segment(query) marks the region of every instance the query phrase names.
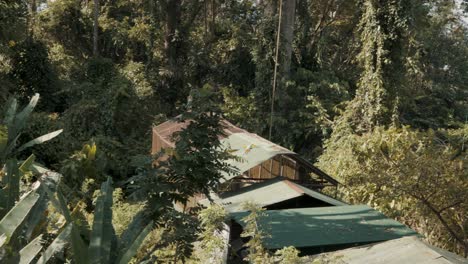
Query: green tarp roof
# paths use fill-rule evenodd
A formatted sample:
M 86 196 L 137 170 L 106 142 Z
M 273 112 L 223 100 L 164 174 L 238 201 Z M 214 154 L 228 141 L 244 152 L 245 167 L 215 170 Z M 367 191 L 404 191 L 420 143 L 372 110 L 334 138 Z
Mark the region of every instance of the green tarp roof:
M 260 225 L 267 230 L 271 237 L 265 239 L 265 246 L 270 249 L 275 249 L 282 248 L 286 246 L 293 246 L 299 248 L 339 245 L 358 243 L 366 243 L 384 241 L 411 235 L 418 235 L 415 231 L 396 221 L 388 218 L 379 212 L 365 205 L 348 205 L 346 206 L 339 206 L 266 211 L 267 216 L 260 220 Z M 231 213 L 232 218 L 242 225 L 246 225 L 241 219 L 247 215 L 247 212 Z
M 338 206 L 347 204 L 320 193 L 309 189 L 299 185 L 282 177 L 278 177 L 267 181 L 242 188 L 240 191 L 228 192 L 222 194 L 218 197 L 213 198 L 214 202 L 223 206 L 229 212 L 238 212 L 243 211 L 242 207 L 244 202 L 253 202 L 263 207 L 275 204 L 302 196 L 309 196 L 329 204 Z M 199 202 L 204 205 L 208 205 L 209 201 L 206 199 Z
M 377 264 L 399 264 L 403 263 L 420 264 L 455 264 L 468 263 L 468 259 L 463 259 L 463 258 L 445 250 L 432 246 L 420 240 L 418 237 L 413 236 L 411 237 L 406 237 L 375 244 L 341 250 L 312 257 L 314 259 L 327 259 L 338 260 L 333 263 L 342 264 L 366 264 L 370 263 Z

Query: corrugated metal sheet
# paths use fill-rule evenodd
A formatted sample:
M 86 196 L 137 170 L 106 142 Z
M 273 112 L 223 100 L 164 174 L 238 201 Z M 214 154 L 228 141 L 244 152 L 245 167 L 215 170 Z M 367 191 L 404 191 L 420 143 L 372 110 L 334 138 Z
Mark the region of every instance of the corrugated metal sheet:
M 221 143 L 226 147 L 232 150 L 232 154 L 237 156 L 240 158 L 227 161 L 233 166 L 239 169 L 239 174 L 241 174 L 265 161 L 270 159 L 279 154 L 294 154 L 294 152 L 273 143 L 255 134 L 246 131 L 235 126 L 226 120 L 222 120 L 222 124 L 224 128 L 225 136 L 221 139 Z M 158 150 L 165 147 L 174 147 L 173 134 L 187 127 L 190 122 L 191 121 L 179 122 L 176 119 L 165 122 L 153 128 L 153 132 L 159 139 L 161 141 L 156 148 Z M 225 180 L 228 180 L 239 175 L 225 175 Z
M 295 153 L 287 149 L 265 139 L 255 134 L 242 129 L 235 126 L 228 121 L 223 119 L 221 122 L 224 128 L 225 135 L 221 136 L 221 140 L 223 145 L 233 150 L 233 154 L 238 156 L 241 159 L 233 159 L 228 162 L 239 169 L 239 173 L 235 175 L 225 175 L 225 181 L 243 174 L 254 176 L 252 178 L 272 178 L 278 176 L 286 176 L 292 179 L 296 179 L 301 177 L 298 172 L 298 164 L 306 169 L 307 173 L 312 172 L 319 177 L 315 180 L 317 184 L 326 185 L 326 183 L 337 186 L 338 182 L 305 160 L 301 158 Z M 169 148 L 174 147 L 174 141 L 173 137 L 174 133 L 180 131 L 188 126 L 191 121 L 178 122 L 177 117 L 161 124 L 153 128 L 152 153 L 156 153 L 165 148 Z M 272 160 L 275 156 L 276 160 Z M 311 177 L 307 176 L 308 180 Z
M 400 264 L 404 263 L 419 264 L 455 264 L 468 263 L 468 260 L 444 250 L 430 245 L 420 240 L 419 238 L 413 236 L 411 237 L 406 237 L 375 244 L 347 249 L 319 255 L 311 258 L 313 259 L 336 260 L 335 263 L 350 264 L 366 264 L 370 263 L 377 264 Z
M 239 169 L 239 174 L 241 174 L 258 165 L 265 161 L 270 159 L 280 154 L 294 154 L 294 152 L 287 150 L 287 149 L 268 141 L 254 134 L 248 133 L 235 133 L 221 140 L 223 146 L 232 150 L 232 154 L 238 157 L 238 159 L 232 159 L 227 162 Z M 230 179 L 238 175 L 226 175 L 226 180 Z
M 308 195 L 314 198 L 330 204 L 336 206 L 344 206 L 348 204 L 332 198 L 328 196 L 318 192 L 314 191 L 310 189 L 291 182 L 288 183 L 293 184 L 298 188 L 301 189 L 302 192 L 306 195 Z
M 244 202 L 253 202 L 263 207 L 275 204 L 302 196 L 307 195 L 316 199 L 332 205 L 338 206 L 347 205 L 342 202 L 294 183 L 282 177 L 278 177 L 262 183 L 258 183 L 241 189 L 241 190 L 233 192 L 227 192 L 220 195 L 221 196 L 212 195 L 214 202 L 223 206 L 230 213 L 243 211 L 242 207 Z M 206 206 L 210 203 L 206 198 L 199 203 Z
M 174 133 L 182 130 L 186 128 L 190 123 L 190 121 L 179 122 L 178 119 L 180 116 L 176 117 L 158 125 L 153 128 L 153 133 L 158 135 L 159 138 L 165 142 L 168 145 L 166 146 L 175 147 L 174 142 L 172 137 Z M 248 133 L 247 131 L 235 126 L 227 120 L 221 119 L 221 124 L 226 137 L 235 133 Z
M 287 246 L 293 246 L 299 248 L 306 248 L 322 246 L 330 246 L 360 243 L 367 243 L 390 240 L 405 236 L 418 235 L 415 231 L 396 221 L 388 218 L 379 212 L 365 205 L 349 205 L 345 206 L 339 206 L 266 211 L 267 216 L 260 220 L 260 225 L 268 231 L 271 237 L 265 239 L 265 246 L 270 249 L 278 249 Z M 232 218 L 242 225 L 246 225 L 241 219 L 249 213 L 243 212 L 231 214 Z

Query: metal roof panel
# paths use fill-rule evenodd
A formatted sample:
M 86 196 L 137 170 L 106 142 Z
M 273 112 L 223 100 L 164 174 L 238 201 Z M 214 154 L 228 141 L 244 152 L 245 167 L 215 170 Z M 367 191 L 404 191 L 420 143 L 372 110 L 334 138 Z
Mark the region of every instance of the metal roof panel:
M 266 211 L 267 216 L 260 220 L 260 224 L 272 236 L 265 239 L 265 246 L 270 249 L 275 249 L 282 248 L 286 246 L 293 246 L 298 248 L 324 246 L 340 245 L 358 243 L 366 243 L 382 241 L 413 235 L 418 235 L 415 231 L 396 221 L 388 218 L 379 212 L 365 205 L 348 205 L 340 206 L 278 210 L 274 210 Z M 242 225 L 246 225 L 241 219 L 247 215 L 247 212 L 231 213 L 232 218 Z
M 245 187 L 238 191 L 226 192 L 218 196 L 212 195 L 214 202 L 223 206 L 228 212 L 239 212 L 244 211 L 242 207 L 245 202 L 253 202 L 263 207 L 275 204 L 302 196 L 307 195 L 316 199 L 327 203 L 331 205 L 341 206 L 347 204 L 320 193 L 301 186 L 282 177 L 277 177 L 261 183 L 257 183 L 247 187 Z M 209 201 L 207 199 L 200 201 L 201 205 L 209 206 Z
M 268 141 L 254 134 L 248 133 L 235 133 L 221 140 L 222 145 L 232 150 L 232 154 L 238 157 L 238 159 L 232 159 L 226 162 L 239 169 L 239 174 L 241 174 L 250 169 L 280 154 L 294 154 L 294 152 L 287 150 L 287 149 Z M 225 177 L 226 180 L 231 179 L 238 175 L 230 175 Z
M 339 263 L 346 264 L 365 264 L 369 263 L 380 264 L 399 264 L 403 263 L 422 264 L 457 264 L 468 263 L 468 259 L 465 259 L 445 250 L 429 245 L 417 237 L 411 236 L 365 246 L 356 247 L 324 254 L 313 257 L 319 259 L 323 258 L 328 259 L 339 259 Z

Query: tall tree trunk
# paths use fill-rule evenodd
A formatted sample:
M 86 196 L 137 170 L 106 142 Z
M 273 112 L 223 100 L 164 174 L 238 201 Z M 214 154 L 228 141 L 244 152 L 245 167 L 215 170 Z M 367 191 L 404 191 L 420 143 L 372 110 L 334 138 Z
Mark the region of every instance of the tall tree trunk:
M 165 69 L 168 73 L 162 80 L 166 89 L 164 101 L 168 104 L 169 107 L 173 107 L 178 98 L 182 94 L 183 85 L 182 81 L 183 71 L 179 66 L 181 59 L 179 58 L 183 55 L 180 51 L 181 41 L 183 41 L 181 19 L 181 10 L 182 0 L 158 0 L 162 11 L 165 15 L 164 20 L 164 45 Z
M 35 19 L 37 12 L 37 0 L 30 0 L 29 5 L 30 3 L 30 12 L 28 20 L 29 32 L 30 36 L 32 37 L 34 34 Z
M 214 37 L 215 27 L 215 22 L 217 14 L 217 11 L 216 0 L 211 0 L 210 3 L 210 19 L 208 22 L 208 30 L 210 38 Z
M 181 12 L 181 0 L 169 0 L 165 2 L 166 19 L 164 44 L 168 66 L 173 75 L 176 71 L 176 69 L 178 54 L 178 48 L 179 42 L 177 34 L 180 30 Z
M 37 4 L 36 0 L 31 0 L 31 12 L 34 14 L 36 14 L 37 10 Z
M 157 0 L 150 0 L 148 4 L 149 11 L 150 15 L 150 22 L 149 41 L 149 45 L 147 51 L 147 61 L 145 66 L 145 70 L 147 74 L 149 70 L 153 62 L 153 60 L 154 38 L 156 26 L 156 19 L 155 5 L 154 1 L 156 1 Z
M 166 0 L 158 0 L 165 15 L 165 20 L 164 49 L 166 61 L 166 69 L 169 74 L 167 76 L 164 81 L 164 85 L 171 89 L 167 93 L 166 103 L 172 107 L 177 100 L 186 97 L 188 90 L 185 82 L 184 84 L 186 72 L 185 63 L 188 55 L 186 51 L 188 45 L 189 45 L 188 41 L 190 37 L 190 31 L 198 15 L 202 10 L 204 2 L 199 1 Z M 184 13 L 182 17 L 182 10 L 184 10 Z
M 204 14 L 205 34 L 205 39 L 208 41 L 212 40 L 214 36 L 215 28 L 215 24 L 217 13 L 217 5 L 216 0 L 205 0 L 204 3 Z
M 94 0 L 94 10 L 93 17 L 94 21 L 93 30 L 93 56 L 96 57 L 99 55 L 98 42 L 98 37 L 99 23 L 98 18 L 99 20 L 100 6 L 99 0 Z
M 272 17 L 277 14 L 278 8 L 278 0 L 261 0 L 259 3 L 259 5 L 263 6 L 263 7 L 265 11 L 265 15 L 268 17 Z
M 296 6 L 296 0 L 282 0 L 282 15 L 281 19 L 280 42 L 280 47 L 279 71 L 281 80 L 284 81 L 288 79 L 290 75 L 291 60 L 292 54 L 292 47 L 294 35 L 295 12 Z

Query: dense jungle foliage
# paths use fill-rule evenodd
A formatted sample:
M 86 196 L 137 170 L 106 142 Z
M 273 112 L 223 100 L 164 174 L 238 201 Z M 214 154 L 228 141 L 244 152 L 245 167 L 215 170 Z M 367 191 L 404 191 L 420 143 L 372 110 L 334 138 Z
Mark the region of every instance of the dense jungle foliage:
M 290 0 L 0 0 L 0 218 L 0 259 L 11 261 L 47 260 L 54 264 L 69 260 L 76 263 L 179 262 L 206 262 L 223 244 L 212 235 L 226 216 L 220 208 L 196 209 L 184 213 L 174 210 L 173 203 L 186 204 L 193 194 L 208 192 L 216 187 L 222 174 L 235 172 L 225 161 L 233 156 L 219 142 L 219 119 L 224 118 L 243 128 L 267 138 L 272 124 L 271 140 L 306 157 L 341 183 L 340 198 L 352 203 L 367 203 L 423 234 L 430 243 L 464 256 L 468 256 L 468 2 L 461 0 Z M 188 128 L 176 136 L 176 147 L 156 168 L 150 155 L 151 127 L 177 115 L 182 120 L 194 120 Z M 287 247 L 271 257 L 261 246 L 262 231 L 246 230 L 252 233 L 250 262 L 268 259 L 275 263 L 299 263 L 298 250 Z M 252 217 L 263 212 L 250 206 Z M 197 248 L 195 241 L 208 245 L 206 249 Z M 272 88 L 275 70 L 277 74 L 275 93 Z

